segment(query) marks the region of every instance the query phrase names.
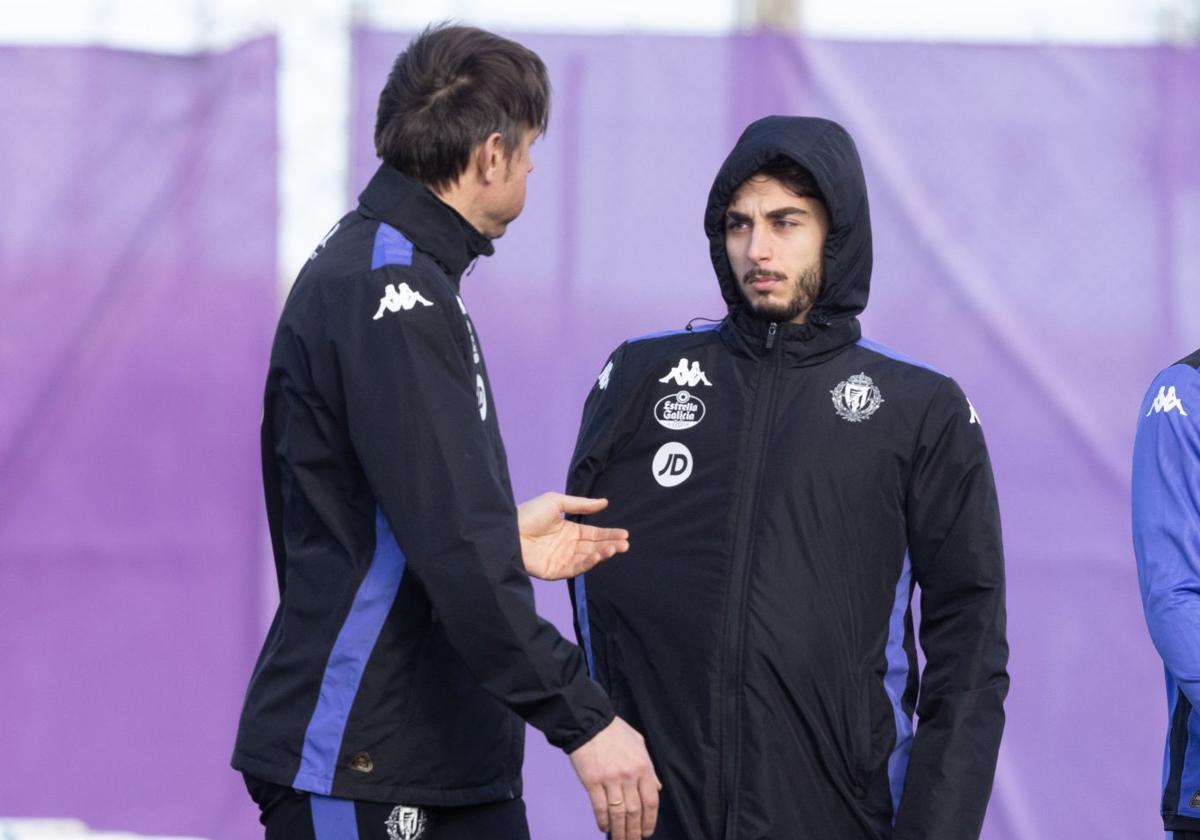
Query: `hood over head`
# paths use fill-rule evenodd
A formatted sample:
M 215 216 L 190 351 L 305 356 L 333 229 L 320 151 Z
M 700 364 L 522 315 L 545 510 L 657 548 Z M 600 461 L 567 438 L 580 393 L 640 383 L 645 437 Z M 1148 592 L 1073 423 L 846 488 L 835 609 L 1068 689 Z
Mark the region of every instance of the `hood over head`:
M 710 191 L 705 218 L 705 230 L 710 242 L 711 258 L 720 283 L 722 294 L 732 313 L 747 306 L 733 276 L 724 244 L 724 216 L 736 188 L 773 158 L 783 155 L 811 172 L 828 208 L 830 225 L 824 248 L 824 281 L 808 318 L 813 323 L 824 323 L 856 317 L 867 305 L 872 264 L 872 242 L 867 194 L 861 163 L 853 139 L 839 124 L 821 118 L 772 116 L 757 120 L 746 128 L 720 169 Z

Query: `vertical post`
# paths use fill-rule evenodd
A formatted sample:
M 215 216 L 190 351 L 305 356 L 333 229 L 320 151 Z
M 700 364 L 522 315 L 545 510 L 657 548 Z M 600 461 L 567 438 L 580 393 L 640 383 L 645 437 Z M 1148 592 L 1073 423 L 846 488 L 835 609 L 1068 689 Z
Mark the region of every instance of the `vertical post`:
M 802 29 L 801 0 L 736 0 L 738 7 L 738 22 L 742 29 L 767 29 L 796 32 Z
M 280 65 L 278 79 L 279 179 L 279 212 L 278 273 L 281 297 L 287 293 L 297 272 L 328 229 L 345 211 L 350 151 L 351 51 L 354 0 L 291 0 L 278 15 Z

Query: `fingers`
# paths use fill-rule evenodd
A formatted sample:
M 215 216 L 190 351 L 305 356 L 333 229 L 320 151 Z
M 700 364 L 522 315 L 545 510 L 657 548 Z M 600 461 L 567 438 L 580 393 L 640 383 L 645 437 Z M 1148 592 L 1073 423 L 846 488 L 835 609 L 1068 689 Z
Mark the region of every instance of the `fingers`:
M 602 785 L 591 785 L 586 788 L 592 807 L 598 829 L 604 833 L 608 833 L 610 829 L 610 822 L 607 796 Z
M 628 541 L 630 536 L 628 530 L 620 528 L 603 528 L 589 525 L 579 524 L 579 539 L 595 542 L 613 542 Z
M 570 496 L 563 494 L 554 494 L 560 511 L 565 514 L 572 514 L 583 515 L 596 513 L 608 507 L 608 500 L 574 496 Z
M 659 802 L 659 792 L 662 786 L 653 771 L 649 774 L 642 775 L 638 780 L 638 788 L 642 809 L 640 829 L 643 837 L 651 837 L 656 827 Z
M 623 784 L 623 802 L 626 840 L 639 840 L 643 837 L 642 828 L 642 813 L 643 807 L 636 782 L 630 782 Z
M 608 818 L 609 830 L 612 840 L 626 840 L 626 826 L 624 814 L 624 805 L 621 786 L 611 784 L 605 785 L 605 795 Z

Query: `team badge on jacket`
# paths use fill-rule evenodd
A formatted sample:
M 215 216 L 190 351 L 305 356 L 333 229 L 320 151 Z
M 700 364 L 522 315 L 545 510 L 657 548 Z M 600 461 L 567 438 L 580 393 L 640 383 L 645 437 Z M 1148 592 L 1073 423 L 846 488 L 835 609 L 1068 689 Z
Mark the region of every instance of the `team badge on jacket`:
M 385 824 L 389 840 L 418 840 L 424 833 L 429 823 L 425 811 L 417 807 L 405 806 L 397 806 L 390 814 Z
M 849 422 L 860 422 L 871 417 L 883 402 L 880 390 L 867 375 L 861 373 L 841 382 L 831 391 L 834 406 L 838 416 Z

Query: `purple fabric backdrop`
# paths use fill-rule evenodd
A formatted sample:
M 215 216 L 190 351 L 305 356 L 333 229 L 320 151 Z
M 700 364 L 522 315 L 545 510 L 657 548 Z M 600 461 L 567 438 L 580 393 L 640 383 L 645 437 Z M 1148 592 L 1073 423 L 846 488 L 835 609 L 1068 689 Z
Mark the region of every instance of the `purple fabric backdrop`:
M 624 338 L 722 312 L 700 224 L 710 179 L 743 125 L 764 113 L 813 113 L 841 120 L 858 140 L 871 190 L 876 236 L 875 294 L 864 320 L 867 334 L 955 373 L 981 413 L 996 465 L 1008 542 L 1013 689 L 987 840 L 1159 837 L 1156 810 L 1165 710 L 1160 669 L 1142 623 L 1128 535 L 1126 485 L 1136 406 L 1154 371 L 1200 344 L 1200 195 L 1199 50 L 967 47 L 807 42 L 772 36 L 696 38 L 524 36 L 548 62 L 556 90 L 550 135 L 537 145 L 527 211 L 463 287 L 489 357 L 519 496 L 561 486 L 583 398 L 609 350 Z M 257 834 L 253 812 L 227 762 L 244 683 L 261 639 L 266 568 L 256 441 L 261 383 L 275 311 L 275 52 L 266 40 L 227 54 L 183 59 L 94 50 L 0 50 L 0 184 L 0 287 L 8 304 L 0 329 L 0 815 L 78 815 L 98 826 L 247 840 Z M 532 732 L 526 776 L 531 819 L 537 840 L 591 837 L 587 802 L 565 759 Z M 369 144 L 376 92 L 406 35 L 357 33 L 352 194 L 375 167 Z M 565 587 L 538 587 L 539 607 L 570 634 Z
M 1143 625 L 1127 523 L 1128 461 L 1140 395 L 1158 369 L 1200 345 L 1200 323 L 1183 309 L 1200 277 L 1200 141 L 1200 50 L 1113 49 L 814 43 L 767 35 L 721 38 L 539 36 L 520 37 L 546 59 L 556 89 L 550 134 L 536 146 L 527 210 L 463 286 L 488 355 L 519 496 L 561 486 L 585 394 L 611 348 L 628 336 L 682 326 L 690 317 L 723 313 L 700 224 L 707 190 L 723 157 L 747 122 L 769 113 L 802 113 L 836 118 L 858 139 L 871 192 L 876 243 L 875 293 L 864 320 L 865 333 L 955 374 L 980 412 L 995 462 L 1008 551 L 1012 688 L 1007 731 L 985 833 L 987 840 L 1035 840 L 1081 836 L 1121 840 L 1162 835 L 1157 812 L 1165 706 L 1160 667 Z M 527 795 L 536 838 L 588 837 L 589 808 L 565 761 L 534 731 L 529 740 Z M 356 48 L 355 191 L 375 168 L 370 141 L 375 96 L 405 35 L 361 31 Z M 570 633 L 565 588 L 539 587 L 539 608 Z
M 0 48 L 0 185 L 0 289 L 6 309 L 0 319 L 0 760 L 0 816 L 79 816 L 95 827 L 228 838 L 253 836 L 254 812 L 228 762 L 240 699 L 260 640 L 263 521 L 257 446 L 262 381 L 277 302 L 275 42 L 262 39 L 227 54 L 182 58 L 75 48 Z

